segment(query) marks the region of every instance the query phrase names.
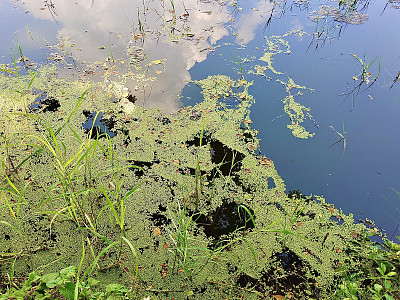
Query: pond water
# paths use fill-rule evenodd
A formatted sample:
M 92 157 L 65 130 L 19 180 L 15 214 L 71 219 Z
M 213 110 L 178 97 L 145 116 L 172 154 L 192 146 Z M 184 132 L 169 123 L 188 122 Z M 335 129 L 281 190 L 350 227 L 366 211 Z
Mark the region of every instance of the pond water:
M 25 64 L 30 68 L 48 62 L 56 62 L 62 67 L 61 76 L 89 76 L 94 80 L 104 80 L 103 76 L 117 77 L 124 72 L 134 76 L 120 79 L 135 105 L 161 107 L 168 113 L 176 112 L 182 105 L 191 105 L 201 100 L 200 89 L 190 80 L 198 80 L 214 74 L 225 74 L 237 79 L 241 77 L 254 82 L 250 90 L 255 99 L 251 114 L 252 126 L 259 131 L 261 153 L 272 159 L 288 190 L 298 189 L 304 194 L 324 195 L 329 202 L 349 213 L 354 213 L 356 219 L 372 219 L 391 236 L 399 234 L 400 212 L 400 198 L 392 189 L 400 190 L 400 139 L 398 133 L 400 126 L 400 82 L 396 81 L 400 66 L 400 37 L 397 33 L 400 23 L 398 1 L 355 1 L 356 9 L 351 13 L 348 6 L 339 6 L 339 1 L 229 1 L 217 0 L 151 1 L 105 1 L 31 0 L 26 2 L 5 0 L 0 3 L 0 63 L 10 63 L 14 58 L 27 57 Z M 287 125 L 300 124 L 312 137 L 305 139 L 294 136 Z M 304 116 L 293 114 L 294 106 L 299 107 Z M 272 60 L 259 60 L 266 53 L 271 53 Z M 294 102 L 283 103 L 288 95 L 294 96 Z M 269 63 L 274 67 L 265 70 Z

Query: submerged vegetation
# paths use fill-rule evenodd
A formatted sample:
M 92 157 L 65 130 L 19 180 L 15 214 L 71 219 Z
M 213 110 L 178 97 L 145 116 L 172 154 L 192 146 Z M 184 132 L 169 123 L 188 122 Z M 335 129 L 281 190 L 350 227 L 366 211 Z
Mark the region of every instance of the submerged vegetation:
M 203 101 L 192 107 L 184 107 L 175 115 L 165 115 L 158 110 L 122 105 L 129 95 L 114 95 L 119 101 L 110 101 L 110 91 L 91 81 L 68 81 L 58 78 L 52 66 L 40 67 L 32 74 L 20 75 L 15 64 L 15 70 L 0 74 L 2 106 L 1 133 L 2 165 L 0 247 L 2 300 L 16 297 L 40 299 L 58 299 L 61 295 L 67 299 L 202 299 L 216 297 L 233 299 L 288 298 L 324 299 L 368 295 L 386 295 L 394 299 L 399 295 L 398 278 L 398 245 L 385 240 L 386 251 L 370 242 L 368 236 L 377 233 L 330 205 L 321 196 L 307 197 L 298 192 L 285 193 L 285 185 L 270 159 L 254 154 L 258 147 L 257 132 L 250 127 L 249 110 L 254 100 L 249 91 L 250 83 L 243 78 L 236 81 L 226 76 L 212 76 L 195 83 L 202 89 Z M 86 130 L 82 125 L 90 119 L 92 124 Z M 100 125 L 94 125 L 101 115 Z M 105 126 L 113 137 L 106 133 Z

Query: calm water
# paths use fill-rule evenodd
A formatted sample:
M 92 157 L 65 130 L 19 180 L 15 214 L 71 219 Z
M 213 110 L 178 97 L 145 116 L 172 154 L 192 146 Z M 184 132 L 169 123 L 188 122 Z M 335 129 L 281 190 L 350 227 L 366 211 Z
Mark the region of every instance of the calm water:
M 235 2 L 186 0 L 181 2 L 159 1 L 109 1 L 30 0 L 25 3 L 20 1 L 0 1 L 0 54 L 2 63 L 11 63 L 13 54 L 19 57 L 18 44 L 30 62 L 43 63 L 61 56 L 66 59 L 60 62 L 68 68 L 86 68 L 90 64 L 101 66 L 113 59 L 120 68 L 126 70 L 129 59 L 135 57 L 143 69 L 133 71 L 145 76 L 125 84 L 134 93 L 138 104 L 152 107 L 161 106 L 167 112 L 174 112 L 183 104 L 193 104 L 200 91 L 192 84 L 184 87 L 192 79 L 200 79 L 215 74 L 225 74 L 239 79 L 239 66 L 234 59 L 241 61 L 245 79 L 255 81 L 251 91 L 256 100 L 252 112 L 253 126 L 260 131 L 261 152 L 273 160 L 288 189 L 299 189 L 305 194 L 322 194 L 331 203 L 347 212 L 353 212 L 356 218 L 368 218 L 373 220 L 391 236 L 400 221 L 400 199 L 392 189 L 400 190 L 400 82 L 390 88 L 400 68 L 400 36 L 397 29 L 400 25 L 400 10 L 389 5 L 384 12 L 385 1 L 372 1 L 361 14 L 368 14 L 368 20 L 357 25 L 334 22 L 331 16 L 324 29 L 329 31 L 325 43 L 313 41 L 312 36 L 317 27 L 320 32 L 322 25 L 310 20 L 309 13 L 328 3 L 321 1 L 297 1 L 300 5 L 287 4 L 284 10 L 268 1 L 239 1 Z M 294 137 L 286 127 L 290 122 L 284 113 L 282 101 L 287 93 L 276 79 L 287 80 L 288 75 L 298 84 L 307 86 L 315 91 L 305 90 L 303 96 L 296 97 L 297 101 L 309 108 L 314 120 L 308 120 L 305 127 L 316 135 L 305 140 Z M 265 36 L 281 35 L 292 29 L 301 29 L 308 34 L 286 36 L 292 52 L 288 54 L 281 53 L 274 56 L 273 67 L 284 74 L 278 75 L 268 72 L 272 80 L 246 73 L 258 64 L 266 46 Z M 351 54 L 361 57 L 365 56 L 368 62 L 377 59 L 369 70 L 373 78 L 378 72 L 378 60 L 381 59 L 381 70 L 377 81 L 367 90 L 359 93 L 356 98 L 339 95 L 350 91 L 359 82 L 352 78 L 361 72 L 361 66 Z M 346 148 L 340 143 L 329 147 L 341 138 L 332 128 L 342 133 L 344 124 Z M 328 5 L 338 8 L 337 2 L 329 1 Z M 154 82 L 143 79 L 151 76 L 158 79 Z M 73 71 L 64 76 L 73 76 Z

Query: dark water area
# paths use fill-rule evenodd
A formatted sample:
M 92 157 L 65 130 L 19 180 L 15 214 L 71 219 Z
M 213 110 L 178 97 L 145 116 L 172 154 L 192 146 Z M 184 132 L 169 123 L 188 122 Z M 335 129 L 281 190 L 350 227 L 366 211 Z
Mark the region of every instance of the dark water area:
M 202 79 L 210 75 L 223 74 L 237 79 L 241 77 L 241 67 L 245 79 L 254 83 L 250 90 L 255 99 L 251 114 L 252 126 L 259 131 L 261 153 L 273 160 L 289 191 L 298 189 L 304 194 L 324 195 L 328 202 L 348 213 L 354 213 L 356 219 L 372 219 L 391 236 L 400 234 L 397 226 L 400 222 L 400 198 L 392 189 L 400 190 L 400 140 L 398 130 L 400 126 L 400 83 L 394 81 L 400 69 L 400 37 L 397 31 L 400 25 L 399 10 L 389 4 L 385 10 L 386 1 L 359 1 L 359 5 L 368 4 L 361 14 L 370 16 L 361 24 L 350 24 L 329 20 L 324 29 L 329 31 L 325 38 L 313 39 L 314 32 L 321 32 L 322 24 L 310 20 L 310 12 L 318 10 L 323 4 L 338 8 L 338 1 L 288 1 L 284 7 L 269 1 L 187 1 L 176 3 L 174 9 L 162 1 L 146 3 L 146 8 L 141 1 L 95 1 L 53 1 L 1 1 L 0 6 L 0 63 L 11 63 L 13 55 L 18 59 L 20 46 L 24 56 L 36 64 L 58 61 L 65 67 L 82 69 L 91 64 L 101 65 L 111 59 L 116 60 L 122 69 L 132 57 L 142 62 L 141 74 L 154 77 L 154 81 L 139 79 L 125 84 L 129 92 L 136 92 L 137 104 L 151 107 L 160 106 L 167 112 L 173 113 L 183 105 L 190 105 L 200 100 L 199 87 L 189 81 Z M 298 84 L 314 90 L 302 90 L 303 96 L 296 96 L 296 101 L 309 108 L 312 118 L 304 122 L 306 129 L 315 134 L 312 138 L 301 139 L 294 136 L 286 126 L 290 121 L 283 109 L 282 101 L 287 95 L 284 87 L 276 79 L 286 81 L 289 76 Z M 271 80 L 247 72 L 258 64 L 266 46 L 265 36 L 282 35 L 293 29 L 303 30 L 304 34 L 283 37 L 290 45 L 291 54 L 280 53 L 273 56 L 273 67 L 284 74 L 278 75 L 265 71 Z M 369 63 L 376 59 L 369 69 L 372 79 L 379 71 L 379 77 L 373 85 L 364 91 L 368 85 L 361 86 L 360 92 L 344 96 L 360 82 L 361 65 L 352 55 L 363 58 Z M 343 126 L 346 140 L 345 148 L 339 133 L 343 133 Z M 173 22 L 176 30 L 166 30 Z
M 281 100 L 286 96 L 278 83 L 271 81 L 267 88 L 264 78 L 256 78 L 251 91 L 256 99 L 251 115 L 254 127 L 260 130 L 261 152 L 273 159 L 280 174 L 284 179 L 288 190 L 299 189 L 306 194 L 323 194 L 328 201 L 348 212 L 354 213 L 356 219 L 371 218 L 391 236 L 398 235 L 399 208 L 400 200 L 392 189 L 398 189 L 400 174 L 398 155 L 400 151 L 400 139 L 395 129 L 400 125 L 399 113 L 400 109 L 398 87 L 390 89 L 393 80 L 399 70 L 400 58 L 398 52 L 400 40 L 393 30 L 394 26 L 399 23 L 398 10 L 388 9 L 381 15 L 383 6 L 373 2 L 368 9 L 369 20 L 361 25 L 345 25 L 339 38 L 331 40 L 315 50 L 315 44 L 310 46 L 310 38 L 298 39 L 290 38 L 291 54 L 277 57 L 275 65 L 294 79 L 296 83 L 315 89 L 301 97 L 300 102 L 310 108 L 316 123 L 309 126 L 316 135 L 310 139 L 304 140 L 293 137 L 286 127 L 287 117 L 276 118 L 283 114 Z M 365 54 L 372 59 L 380 55 L 382 68 L 378 81 L 367 90 L 359 94 L 355 100 L 339 95 L 352 89 L 352 77 L 360 73 L 352 54 L 356 53 L 360 55 Z M 278 34 L 290 29 L 288 19 L 307 32 L 312 32 L 314 24 L 307 20 L 308 12 L 294 8 L 291 15 L 273 21 L 267 31 L 259 30 L 258 36 L 261 40 L 265 35 Z M 343 152 L 343 144 L 337 144 L 330 148 L 340 138 L 330 126 L 341 132 L 344 123 L 347 145 Z M 262 42 L 254 40 L 247 45 L 250 52 Z M 208 69 L 205 62 L 203 67 L 198 66 L 203 77 Z M 238 51 L 232 55 L 240 56 L 247 49 Z M 198 69 L 194 68 L 192 74 L 196 74 Z M 216 66 L 218 62 L 213 62 L 211 66 Z M 212 70 L 216 73 L 224 71 Z

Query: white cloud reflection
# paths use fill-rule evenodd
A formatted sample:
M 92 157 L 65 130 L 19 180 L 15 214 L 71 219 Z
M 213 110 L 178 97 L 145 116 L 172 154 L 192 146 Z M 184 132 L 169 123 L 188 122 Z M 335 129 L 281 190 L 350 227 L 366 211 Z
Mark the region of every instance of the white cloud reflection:
M 235 27 L 238 35 L 236 41 L 239 44 L 246 44 L 255 38 L 255 31 L 257 30 L 258 26 L 262 24 L 266 24 L 269 18 L 273 12 L 274 6 L 274 2 L 265 1 L 261 0 L 250 10 L 246 13 L 242 14 L 238 20 Z
M 92 63 L 96 61 L 104 61 L 109 56 L 127 60 L 126 51 L 128 45 L 143 48 L 148 61 L 166 59 L 162 74 L 155 74 L 153 69 L 148 75 L 157 76 L 157 81 L 153 82 L 143 90 L 137 88 L 138 82 L 127 82 L 126 86 L 132 91 L 136 90 L 135 95 L 138 99 L 138 104 L 153 107 L 162 107 L 167 112 L 173 112 L 177 110 L 179 105 L 177 96 L 190 78 L 189 70 L 197 63 L 204 61 L 211 47 L 230 33 L 226 26 L 231 18 L 231 10 L 228 5 L 222 5 L 217 1 L 209 1 L 187 0 L 183 2 L 176 2 L 173 9 L 170 1 L 156 0 L 125 0 L 79 1 L 61 0 L 45 1 L 45 4 L 54 4 L 53 9 L 51 6 L 43 7 L 43 0 L 29 0 L 22 5 L 36 18 L 51 21 L 59 28 L 57 35 L 58 40 L 63 41 L 74 42 L 76 46 L 72 49 L 74 57 L 78 58 L 81 62 Z M 269 14 L 273 5 L 266 1 L 260 0 L 251 12 L 241 14 L 235 27 L 241 44 L 246 43 L 253 39 L 255 30 L 258 25 L 266 21 L 265 16 Z M 101 51 L 98 47 L 105 47 Z M 155 68 L 160 73 L 160 68 Z M 58 26 L 53 20 L 57 20 Z

